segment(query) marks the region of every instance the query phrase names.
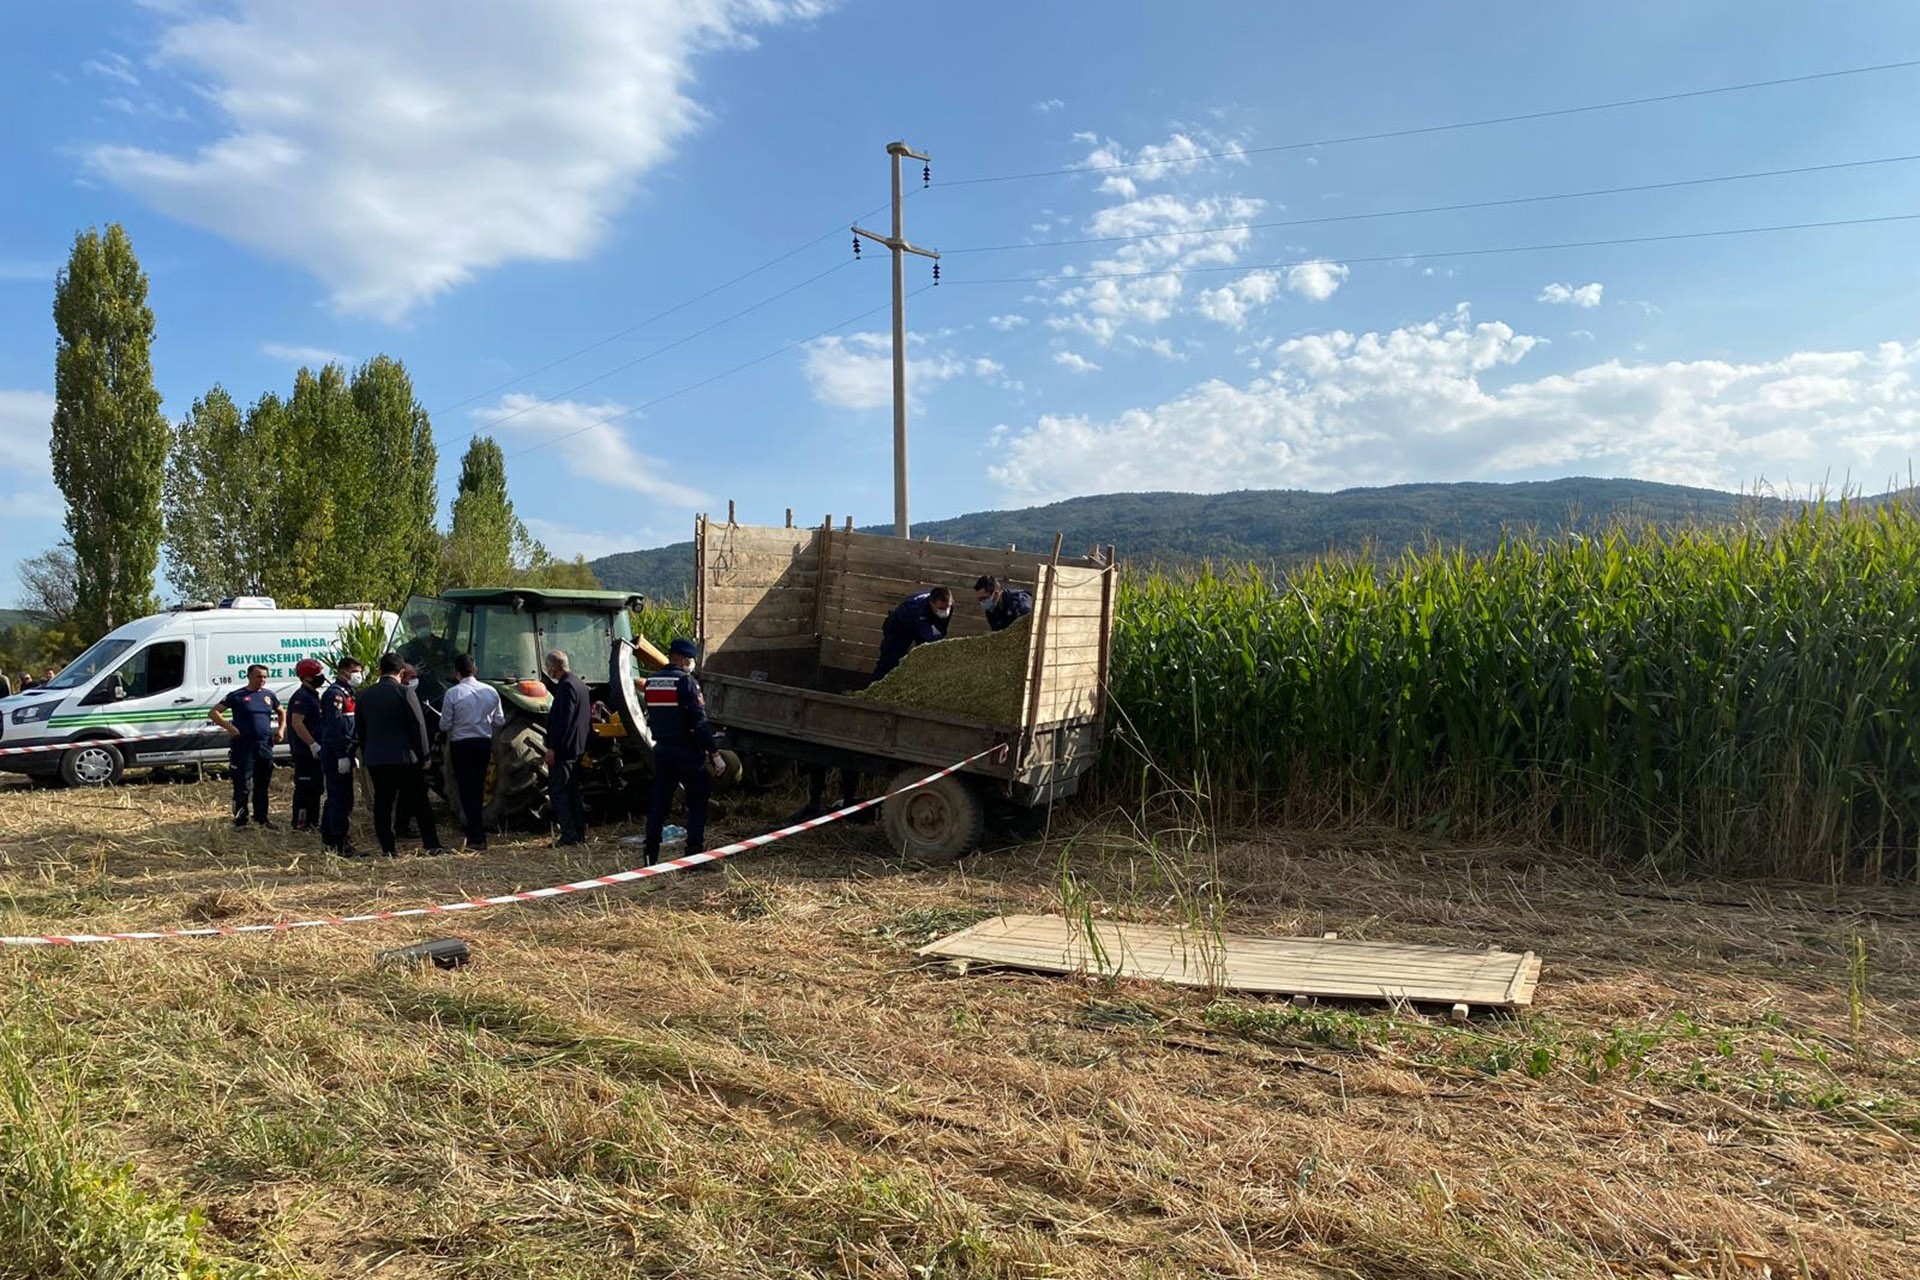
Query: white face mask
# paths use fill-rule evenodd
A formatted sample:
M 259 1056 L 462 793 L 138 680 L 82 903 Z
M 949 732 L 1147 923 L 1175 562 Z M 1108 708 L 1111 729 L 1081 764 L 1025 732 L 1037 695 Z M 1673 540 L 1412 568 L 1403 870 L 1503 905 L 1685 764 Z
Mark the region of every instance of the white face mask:
M 357 687 L 362 683 L 363 675 L 361 671 L 356 670 L 346 674 L 345 680 L 349 687 Z
M 941 609 L 937 608 L 933 610 L 933 616 L 938 619 L 947 619 L 950 615 L 950 609 Z

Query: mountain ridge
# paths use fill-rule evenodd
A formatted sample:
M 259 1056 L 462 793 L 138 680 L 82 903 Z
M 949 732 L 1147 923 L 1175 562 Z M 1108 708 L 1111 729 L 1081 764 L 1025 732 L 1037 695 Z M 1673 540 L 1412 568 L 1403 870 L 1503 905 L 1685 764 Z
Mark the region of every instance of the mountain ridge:
M 1163 491 L 1093 495 L 1027 508 L 976 512 L 914 525 L 914 537 L 985 547 L 1050 547 L 1056 532 L 1070 551 L 1114 544 L 1123 562 L 1173 564 L 1207 560 L 1285 565 L 1330 552 L 1380 551 L 1389 554 L 1431 542 L 1487 550 L 1505 531 L 1556 531 L 1641 521 L 1669 527 L 1693 523 L 1722 524 L 1742 514 L 1776 514 L 1790 505 L 1787 499 L 1630 479 L 1573 477 L 1548 481 L 1419 483 L 1332 491 L 1248 490 L 1203 494 Z M 685 600 L 692 587 L 692 541 L 610 555 L 590 562 L 603 585 L 664 600 Z M 891 533 L 888 525 L 860 526 L 864 532 Z

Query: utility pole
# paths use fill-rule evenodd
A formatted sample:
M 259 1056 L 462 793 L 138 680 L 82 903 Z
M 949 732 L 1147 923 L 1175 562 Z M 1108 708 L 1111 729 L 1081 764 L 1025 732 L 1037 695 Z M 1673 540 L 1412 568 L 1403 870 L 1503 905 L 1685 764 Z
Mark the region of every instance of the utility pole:
M 939 253 L 912 245 L 905 238 L 903 215 L 902 158 L 911 158 L 929 166 L 931 157 L 913 151 L 902 141 L 891 142 L 886 148 L 891 160 L 892 236 L 883 236 L 855 226 L 853 230 L 856 258 L 861 237 L 889 247 L 892 257 L 892 351 L 893 366 L 895 535 L 903 539 L 911 537 L 908 507 L 906 344 L 904 255 L 910 253 L 937 260 Z M 938 283 L 938 265 L 934 266 L 935 279 Z M 923 181 L 929 172 L 923 168 Z

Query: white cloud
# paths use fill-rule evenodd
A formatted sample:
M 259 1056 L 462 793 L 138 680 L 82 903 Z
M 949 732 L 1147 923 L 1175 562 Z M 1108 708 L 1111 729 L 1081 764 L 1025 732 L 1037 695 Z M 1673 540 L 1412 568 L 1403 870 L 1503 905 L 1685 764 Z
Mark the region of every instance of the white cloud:
M 1085 225 L 1089 235 L 1148 237 L 1127 241 L 1106 258 L 1094 261 L 1087 270 L 1091 278 L 1084 283 L 1068 283 L 1057 291 L 1052 302 L 1064 312 L 1047 321 L 1056 330 L 1079 332 L 1109 346 L 1124 328 L 1155 326 L 1176 314 L 1185 291 L 1181 276 L 1167 273 L 1197 266 L 1232 264 L 1252 239 L 1250 230 L 1200 231 L 1207 227 L 1245 223 L 1265 207 L 1261 200 L 1231 195 L 1191 197 L 1165 192 L 1126 200 L 1099 209 Z
M 1251 312 L 1266 305 L 1279 295 L 1282 286 L 1280 277 L 1272 271 L 1256 270 L 1238 280 L 1214 289 L 1201 291 L 1196 301 L 1196 310 L 1203 316 L 1236 330 L 1244 329 Z
M 99 57 L 86 60 L 81 64 L 81 70 L 87 74 L 114 81 L 130 86 L 138 86 L 140 81 L 129 59 L 119 53 L 103 52 Z
M 1026 325 L 1030 322 L 1027 317 L 1017 314 L 1006 314 L 989 316 L 987 322 L 993 328 L 1002 332 L 1006 332 Z
M 1544 286 L 1536 301 L 1559 305 L 1568 305 L 1589 310 L 1600 305 L 1604 288 L 1602 283 L 1594 281 L 1578 287 L 1556 282 Z
M 1277 486 L 1323 488 L 1420 480 L 1517 479 L 1578 473 L 1627 476 L 1735 490 L 1760 478 L 1789 484 L 1844 479 L 1871 489 L 1904 474 L 1920 443 L 1920 344 L 1885 343 L 1871 350 L 1800 352 L 1756 362 L 1605 362 L 1531 381 L 1510 381 L 1510 370 L 1543 341 L 1498 322 L 1475 323 L 1463 307 L 1446 319 L 1380 333 L 1325 332 L 1280 343 L 1266 372 L 1243 385 L 1210 380 L 1167 402 L 1099 421 L 1083 416 L 1045 416 L 1024 429 L 999 432 L 996 447 L 1003 461 L 989 473 L 1014 499 L 1036 501 L 1115 490 L 1187 489 L 1205 491 Z
M 1075 139 L 1092 147 L 1078 167 L 1098 172 L 1128 166 L 1103 176 L 1100 190 L 1127 199 L 1135 198 L 1141 184 L 1160 182 L 1232 161 L 1245 163 L 1244 157 L 1210 158 L 1216 153 L 1235 150 L 1239 141 L 1202 131 L 1175 130 L 1164 143 L 1148 143 L 1131 152 L 1117 142 L 1088 133 L 1075 134 Z
M 477 429 L 509 436 L 526 446 L 546 446 L 542 451 L 561 459 L 573 474 L 609 487 L 629 490 L 677 507 L 696 509 L 708 500 L 700 491 L 668 479 L 668 464 L 637 451 L 617 422 L 630 414 L 629 407 L 613 402 L 590 403 L 567 400 L 544 402 L 529 394 L 509 393 L 495 405 L 471 412 Z
M 1050 98 L 1037 101 L 1033 104 L 1034 110 L 1042 114 L 1048 114 L 1063 109 L 1066 104 L 1060 98 Z
M 1123 336 L 1124 343 L 1132 348 L 1145 351 L 1171 361 L 1186 361 L 1186 354 L 1175 349 L 1167 337 L 1163 336 L 1148 340 L 1142 339 L 1135 335 L 1128 334 Z
M 348 365 L 352 362 L 350 357 L 329 349 L 306 345 L 267 341 L 263 341 L 259 348 L 262 354 L 271 359 L 291 364 L 316 367 L 331 364 Z
M 1576 329 L 1571 331 L 1569 336 L 1586 341 L 1593 341 L 1595 336 L 1591 331 L 1584 329 Z
M 1060 365 L 1075 374 L 1086 374 L 1100 371 L 1100 365 L 1074 352 L 1068 351 L 1060 351 L 1053 354 L 1053 362 Z
M 827 0 L 500 0 L 481 6 L 452 0 L 298 5 L 284 0 L 228 0 L 219 12 L 163 6 L 162 29 L 149 63 L 196 87 L 217 112 L 214 138 L 191 153 L 102 144 L 88 152 L 89 169 L 167 214 L 313 271 L 341 309 L 395 319 L 487 268 L 515 260 L 571 261 L 593 252 L 643 176 L 661 164 L 705 116 L 690 94 L 694 60 L 713 48 L 748 44 L 752 27 L 822 12 Z
M 34 390 L 0 390 L 0 466 L 11 478 L 20 479 L 23 472 L 51 477 L 50 447 L 52 418 L 55 406 L 54 398 L 46 392 Z
M 887 408 L 893 404 L 891 335 L 875 332 L 859 332 L 842 337 L 835 334 L 806 343 L 803 369 L 817 401 L 833 407 L 860 411 Z M 921 357 L 908 356 L 908 393 L 915 398 L 928 386 L 966 375 L 977 367 L 954 354 L 944 353 Z M 909 348 L 925 342 L 918 334 L 909 336 Z
M 1290 291 L 1314 301 L 1324 301 L 1335 293 L 1348 276 L 1350 270 L 1346 265 L 1322 260 L 1317 260 L 1292 266 L 1287 272 L 1287 286 Z

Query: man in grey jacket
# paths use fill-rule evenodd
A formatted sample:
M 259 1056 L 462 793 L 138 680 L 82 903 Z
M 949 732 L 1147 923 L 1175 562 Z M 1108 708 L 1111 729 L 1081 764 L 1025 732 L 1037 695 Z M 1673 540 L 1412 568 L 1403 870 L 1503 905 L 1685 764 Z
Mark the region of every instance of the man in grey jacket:
M 414 691 L 402 685 L 400 678 L 404 664 L 397 653 L 388 652 L 379 659 L 380 681 L 357 698 L 355 730 L 362 765 L 368 772 L 373 792 L 372 806 L 376 836 L 384 857 L 396 856 L 394 813 L 397 802 L 404 817 L 410 814 L 417 821 L 425 854 L 443 854 L 428 800 L 424 772 L 429 760 L 429 742 L 423 710 Z

